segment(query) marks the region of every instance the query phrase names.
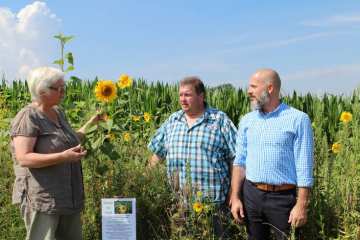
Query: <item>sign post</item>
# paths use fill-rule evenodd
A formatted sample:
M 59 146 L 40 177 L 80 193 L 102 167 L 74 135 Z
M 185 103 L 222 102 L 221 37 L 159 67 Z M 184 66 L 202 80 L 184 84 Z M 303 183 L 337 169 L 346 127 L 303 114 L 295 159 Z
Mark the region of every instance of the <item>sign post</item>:
M 124 199 L 126 198 L 113 198 L 109 199 L 102 199 L 102 240 L 136 240 L 136 199 L 134 198 Z

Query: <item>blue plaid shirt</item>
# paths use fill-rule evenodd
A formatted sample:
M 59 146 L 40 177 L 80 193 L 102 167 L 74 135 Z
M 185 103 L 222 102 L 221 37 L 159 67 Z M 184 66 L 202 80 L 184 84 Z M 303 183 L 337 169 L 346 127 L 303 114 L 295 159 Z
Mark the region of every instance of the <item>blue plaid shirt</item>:
M 166 157 L 168 173 L 170 181 L 173 179 L 173 174 L 179 172 L 179 183 L 181 188 L 186 184 L 186 164 L 189 159 L 192 184 L 193 186 L 197 185 L 204 195 L 210 194 L 215 202 L 221 202 L 225 200 L 230 185 L 231 175 L 229 161 L 235 157 L 236 139 L 236 128 L 230 119 L 221 111 L 212 108 L 210 105 L 206 104 L 206 111 L 189 129 L 183 110 L 173 113 L 162 125 L 149 143 L 148 148 L 155 154 L 161 157 Z
M 300 187 L 307 187 L 312 186 L 313 182 L 312 173 L 313 175 L 313 136 L 310 119 L 306 114 L 287 105 L 281 100 L 281 103 L 276 110 L 265 115 L 262 111 L 257 110 L 247 114 L 243 117 L 240 123 L 238 133 L 236 158 L 234 162 L 234 166 L 242 166 L 246 168 L 246 178 L 252 182 L 276 185 L 287 184 L 294 184 Z

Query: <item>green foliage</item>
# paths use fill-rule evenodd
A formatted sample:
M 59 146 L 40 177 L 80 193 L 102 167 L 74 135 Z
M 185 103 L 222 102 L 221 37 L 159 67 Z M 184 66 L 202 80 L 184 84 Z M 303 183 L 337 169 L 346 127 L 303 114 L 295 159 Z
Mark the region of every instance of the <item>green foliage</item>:
M 175 187 L 170 184 L 164 166 L 160 166 L 149 171 L 146 167 L 152 154 L 147 148 L 147 144 L 157 129 L 171 113 L 180 109 L 178 101 L 178 86 L 155 82 L 148 83 L 143 79 L 138 79 L 129 87 L 118 91 L 118 98 L 112 103 L 103 104 L 96 101 L 94 89 L 99 79 L 91 81 L 72 77 L 66 84 L 66 96 L 61 106 L 65 111 L 69 121 L 74 129 L 81 127 L 89 117 L 100 113 L 95 110 L 100 109 L 108 114 L 109 119 L 96 126 L 90 124 L 86 129 L 87 138 L 82 144 L 89 152 L 83 161 L 84 183 L 86 199 L 83 214 L 83 231 L 84 239 L 101 239 L 101 198 L 110 198 L 116 196 L 137 199 L 137 234 L 139 239 L 195 239 L 213 239 L 214 237 L 208 227 L 209 221 L 204 208 L 202 212 L 196 212 L 192 204 L 186 205 L 169 190 Z M 360 233 L 360 184 L 360 122 L 359 92 L 357 91 L 351 96 L 333 96 L 325 94 L 322 99 L 310 94 L 302 96 L 295 93 L 282 97 L 287 104 L 307 113 L 311 119 L 315 137 L 314 162 L 314 185 L 311 192 L 308 210 L 308 224 L 301 230 L 305 239 L 359 239 Z M 2 239 L 24 239 L 26 231 L 17 206 L 11 204 L 11 195 L 14 176 L 9 143 L 10 139 L 8 132 L 11 120 L 20 109 L 30 103 L 30 96 L 26 81 L 15 81 L 8 83 L 3 77 L 0 86 L 0 138 L 1 162 L 0 176 L 3 186 L 0 191 L 0 235 Z M 211 106 L 223 110 L 237 126 L 241 117 L 250 111 L 250 102 L 246 90 L 226 86 L 216 88 L 207 88 L 206 100 Z M 245 239 L 245 227 L 233 221 L 232 216 L 225 216 L 230 220 L 232 239 Z M 352 121 L 345 124 L 339 120 L 343 110 L 353 113 Z M 336 155 L 330 150 L 334 142 L 341 143 L 341 151 Z M 143 116 L 146 111 L 152 117 L 147 123 Z M 139 121 L 134 121 L 133 116 L 141 117 Z M 197 195 L 192 193 L 191 197 L 197 201 Z M 125 140 L 125 134 L 129 134 L 130 140 Z M 187 214 L 188 218 L 184 221 L 183 214 Z
M 60 69 L 64 72 L 64 62 L 66 58 L 68 62 L 70 64 L 71 64 L 65 71 L 66 72 L 74 70 L 74 63 L 73 56 L 71 52 L 67 53 L 64 59 L 64 49 L 65 43 L 74 37 L 74 36 L 67 37 L 63 37 L 62 33 L 61 32 L 58 36 L 54 36 L 54 38 L 56 38 L 60 40 L 61 48 L 61 59 L 53 62 L 53 64 L 57 64 L 62 68 Z

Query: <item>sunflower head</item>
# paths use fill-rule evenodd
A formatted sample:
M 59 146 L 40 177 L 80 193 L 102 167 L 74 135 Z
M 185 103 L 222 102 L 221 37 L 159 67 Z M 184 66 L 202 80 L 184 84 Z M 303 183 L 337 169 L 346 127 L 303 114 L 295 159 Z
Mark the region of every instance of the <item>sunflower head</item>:
M 110 134 L 109 138 L 110 140 L 114 140 L 115 138 L 115 134 Z
M 106 81 L 100 80 L 100 82 L 98 82 L 96 87 L 95 88 L 96 97 L 101 101 L 105 102 L 109 102 L 111 103 L 117 96 L 117 89 L 116 84 L 109 80 Z
M 107 121 L 109 119 L 111 118 L 108 116 L 109 115 L 105 113 L 104 120 Z
M 145 112 L 144 114 L 144 118 L 146 122 L 149 122 L 151 117 L 149 113 Z
M 128 142 L 131 140 L 131 135 L 130 137 L 129 133 L 126 133 L 124 136 L 124 140 Z
M 344 111 L 341 115 L 341 116 L 340 120 L 345 123 L 351 122 L 352 120 L 352 114 L 350 112 Z
M 131 77 L 130 79 L 128 75 L 123 75 L 118 79 L 119 81 L 119 86 L 121 89 L 125 89 L 123 88 L 131 86 L 132 82 L 132 81 Z
M 120 208 L 120 212 L 124 213 L 128 210 L 127 209 L 125 205 L 121 205 Z
M 137 116 L 133 116 L 133 120 L 135 121 L 139 121 L 140 119 L 141 118 Z
M 196 202 L 196 204 L 195 202 L 193 206 L 196 212 L 201 212 L 203 209 L 203 204 L 200 202 Z
M 340 152 L 340 144 L 337 142 L 335 142 L 332 146 L 332 151 L 336 154 Z

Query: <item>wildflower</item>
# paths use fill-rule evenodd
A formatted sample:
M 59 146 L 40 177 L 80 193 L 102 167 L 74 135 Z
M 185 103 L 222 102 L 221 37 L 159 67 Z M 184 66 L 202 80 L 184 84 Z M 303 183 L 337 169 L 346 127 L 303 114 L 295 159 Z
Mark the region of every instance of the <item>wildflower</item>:
M 128 210 L 127 209 L 125 205 L 121 205 L 120 208 L 120 212 L 124 213 Z
M 116 84 L 109 80 L 106 81 L 100 80 L 100 82 L 98 82 L 96 87 L 95 88 L 96 96 L 100 101 L 107 102 L 113 102 L 113 101 L 117 96 L 117 91 Z
M 144 118 L 146 122 L 149 122 L 150 118 L 151 118 L 149 113 L 145 112 L 144 114 Z
M 104 120 L 106 121 L 111 118 L 105 113 Z
M 129 133 L 126 133 L 124 136 L 124 140 L 128 142 L 131 140 L 131 135 L 130 137 Z
M 133 119 L 135 121 L 139 121 L 140 119 L 140 117 L 136 116 L 134 116 Z
M 344 111 L 341 115 L 341 116 L 340 120 L 345 123 L 351 122 L 352 120 L 352 114 L 349 112 Z
M 110 140 L 114 140 L 115 138 L 115 134 L 110 134 L 109 138 Z
M 335 142 L 332 146 L 332 150 L 335 154 L 339 153 L 340 149 L 340 144 L 337 142 Z
M 119 81 L 119 86 L 121 89 L 125 89 L 123 88 L 131 86 L 132 82 L 132 81 L 131 77 L 130 79 L 128 75 L 123 75 L 118 79 Z
M 196 212 L 201 212 L 203 209 L 203 204 L 200 202 L 196 202 L 196 204 L 195 202 L 193 206 Z

